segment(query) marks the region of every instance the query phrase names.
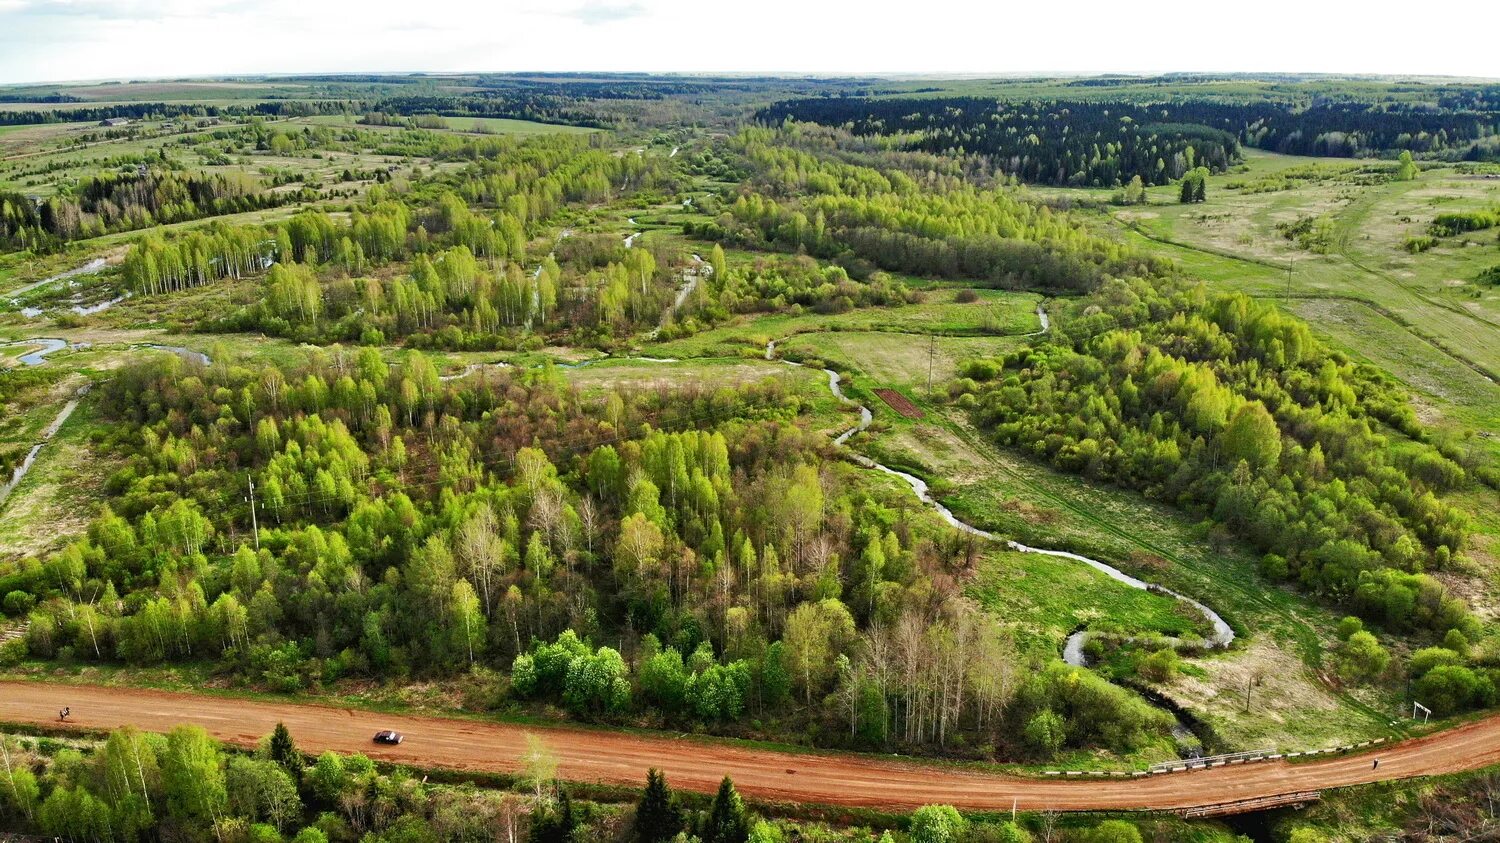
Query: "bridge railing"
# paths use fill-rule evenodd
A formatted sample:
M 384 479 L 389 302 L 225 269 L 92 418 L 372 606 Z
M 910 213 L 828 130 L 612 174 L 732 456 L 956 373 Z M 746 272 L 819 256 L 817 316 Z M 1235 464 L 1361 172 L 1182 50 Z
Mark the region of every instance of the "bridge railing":
M 1276 749 L 1259 749 L 1253 750 L 1187 759 L 1181 759 L 1157 763 L 1150 766 L 1147 772 L 1156 773 L 1187 770 L 1215 766 L 1221 766 L 1229 763 L 1263 759 L 1278 754 Z
M 1292 806 L 1300 807 L 1310 803 L 1320 801 L 1321 791 L 1301 791 L 1292 793 L 1198 806 L 1181 810 L 1178 814 L 1188 819 L 1221 816 Z

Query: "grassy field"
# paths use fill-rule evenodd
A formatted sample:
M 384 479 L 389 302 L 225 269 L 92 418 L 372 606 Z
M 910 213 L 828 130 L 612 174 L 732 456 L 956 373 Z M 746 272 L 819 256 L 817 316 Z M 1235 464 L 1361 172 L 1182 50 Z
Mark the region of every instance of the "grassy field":
M 39 453 L 31 470 L 0 506 L 0 560 L 41 553 L 60 546 L 84 530 L 99 503 L 103 482 L 113 465 L 94 452 L 89 443 L 89 436 L 98 426 L 94 403 L 86 398 Z M 43 405 L 44 424 L 49 423 L 61 407 L 60 403 L 50 402 Z M 69 393 L 77 383 L 68 383 Z
M 857 370 L 877 386 L 917 387 L 925 391 L 929 374 L 936 389 L 955 375 L 958 364 L 968 359 L 1002 354 L 1021 346 L 1026 341 L 1019 336 L 968 337 L 932 336 L 924 337 L 886 331 L 837 331 L 833 332 L 799 334 L 778 345 L 781 356 L 819 359 L 840 370 Z
M 671 389 L 687 383 L 698 383 L 710 388 L 748 384 L 771 378 L 787 383 L 790 392 L 805 392 L 809 384 L 823 381 L 816 373 L 784 366 L 771 361 L 726 359 L 665 362 L 636 359 L 611 359 L 600 363 L 562 370 L 569 381 L 587 389 L 604 387 L 643 390 Z
M 1484 268 L 1500 263 L 1500 239 L 1493 230 L 1440 239 L 1438 246 L 1415 255 L 1404 248 L 1408 238 L 1422 236 L 1437 213 L 1500 207 L 1500 179 L 1465 173 L 1452 166 L 1428 167 L 1412 182 L 1394 182 L 1360 171 L 1367 163 L 1285 156 L 1247 149 L 1244 166 L 1210 178 L 1206 203 L 1178 205 L 1174 187 L 1151 188 L 1149 205 L 1110 208 L 1096 218 L 1102 228 L 1140 248 L 1174 260 L 1186 272 L 1220 289 L 1231 289 L 1282 302 L 1334 346 L 1383 368 L 1412 389 L 1426 422 L 1441 428 L 1495 432 L 1500 426 L 1500 289 L 1473 282 Z M 1053 200 L 1086 198 L 1105 202 L 1113 191 L 1040 189 L 1035 192 Z M 1318 226 L 1320 235 L 1307 245 L 1286 237 L 1280 228 L 1302 221 Z M 1480 436 L 1473 445 L 1500 457 L 1500 438 Z
M 968 592 L 1002 622 L 1017 629 L 1022 643 L 1052 654 L 1058 653 L 1065 637 L 1077 628 L 1135 634 L 1154 632 L 1169 635 L 1193 634 L 1200 619 L 1183 613 L 1177 601 L 1120 584 L 1094 569 L 1067 559 L 1006 551 L 987 553 L 974 574 Z
M 1500 371 L 1500 290 L 1480 287 L 1472 282 L 1481 269 L 1500 262 L 1494 231 L 1446 238 L 1433 250 L 1413 255 L 1403 248 L 1408 238 L 1422 234 L 1438 212 L 1487 208 L 1500 204 L 1500 180 L 1462 173 L 1452 166 L 1427 169 L 1413 182 L 1393 182 L 1350 173 L 1351 163 L 1247 151 L 1245 166 L 1209 178 L 1206 203 L 1178 205 L 1173 186 L 1150 189 L 1148 205 L 1110 209 L 1107 221 L 1139 245 L 1180 261 L 1185 269 L 1211 283 L 1264 297 L 1351 298 L 1369 302 L 1394 316 L 1415 333 L 1438 342 L 1455 356 L 1494 374 Z M 1304 219 L 1323 220 L 1326 237 L 1315 249 L 1305 248 L 1278 229 Z M 1056 198 L 1085 196 L 1104 200 L 1112 191 L 1038 190 L 1039 194 Z M 1311 178 L 1286 178 L 1301 171 L 1317 174 Z M 1283 190 L 1267 186 L 1285 183 Z
M 940 290 L 929 293 L 927 301 L 919 304 L 885 308 L 863 308 L 839 314 L 783 314 L 748 316 L 686 338 L 649 346 L 653 355 L 684 357 L 723 356 L 763 353 L 766 342 L 802 334 L 831 332 L 888 332 L 905 337 L 907 343 L 924 341 L 926 335 L 1005 337 L 1035 332 L 1040 327 L 1035 309 L 1041 298 L 1035 294 L 992 290 L 981 291 L 977 302 L 961 303 L 954 301 L 957 290 Z M 921 348 L 924 369 L 927 348 Z M 913 341 L 911 335 L 923 337 Z
M 8 104 L 30 110 L 45 108 L 74 108 L 106 103 L 173 101 L 188 101 L 202 103 L 214 103 L 261 99 L 271 96 L 291 97 L 308 95 L 310 86 L 306 83 L 261 81 L 249 82 L 226 80 L 198 81 L 188 80 L 67 84 L 31 86 L 33 90 L 43 88 L 87 101 L 83 103 L 18 103 Z

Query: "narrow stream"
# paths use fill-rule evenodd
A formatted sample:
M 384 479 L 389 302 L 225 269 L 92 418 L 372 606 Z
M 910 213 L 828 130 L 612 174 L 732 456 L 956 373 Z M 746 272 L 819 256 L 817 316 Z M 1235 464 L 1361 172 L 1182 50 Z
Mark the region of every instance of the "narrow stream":
M 2 504 L 30 471 L 40 451 L 52 438 L 75 410 L 81 398 L 87 393 L 89 386 L 85 385 L 67 402 L 59 413 L 42 433 L 41 438 L 28 452 L 24 460 L 13 469 L 11 479 L 0 487 L 0 504 Z
M 12 300 L 13 305 L 15 299 L 29 292 L 57 281 L 78 276 L 100 272 L 107 266 L 104 258 L 96 258 L 81 266 L 20 287 L 7 294 Z
M 70 309 L 77 315 L 84 316 L 96 314 L 109 309 L 119 303 L 130 297 L 128 292 L 120 296 L 90 305 L 75 304 Z
M 1014 541 L 1004 540 L 995 534 L 962 521 L 949 509 L 931 495 L 928 484 L 920 477 L 892 468 L 854 451 L 850 455 L 857 464 L 901 479 L 911 488 L 919 500 L 934 510 L 946 523 L 962 532 L 992 541 L 1004 541 L 1008 548 L 1017 552 L 1041 554 L 1080 562 L 1127 586 L 1170 597 L 1191 606 L 1202 614 L 1214 631 L 1206 638 L 1194 641 L 1180 639 L 1169 642 L 1177 646 L 1195 646 L 1207 649 L 1228 647 L 1236 637 L 1234 631 L 1220 615 L 1201 602 L 1168 588 L 1136 578 L 1106 563 L 1071 552 L 1030 547 Z M 859 423 L 835 437 L 834 444 L 843 445 L 852 436 L 869 428 L 874 418 L 868 407 L 848 397 L 841 389 L 841 375 L 830 369 L 822 369 L 828 378 L 830 392 L 841 402 L 859 407 Z M 1086 668 L 1084 648 L 1090 634 L 1088 630 L 1080 630 L 1067 637 L 1062 655 L 1066 664 Z M 1177 721 L 1172 733 L 1181 747 L 1187 748 L 1193 745 L 1191 730 L 1172 712 Z M 765 354 L 767 360 L 775 360 L 775 340 L 767 343 Z M 1049 326 L 1045 311 L 1039 306 L 1038 311 L 1044 330 Z M 799 363 L 783 359 L 786 364 L 807 368 Z
M 44 363 L 47 356 L 68 347 L 69 343 L 65 340 L 58 338 L 29 338 L 8 344 L 14 346 L 40 346 L 40 347 L 17 358 L 21 364 L 29 366 L 37 366 Z
M 684 271 L 683 276 L 684 283 L 679 287 L 669 313 L 675 314 L 682 306 L 688 297 L 696 288 L 702 276 L 706 274 L 712 275 L 712 267 L 705 264 L 701 256 L 694 252 L 691 257 L 694 263 L 693 268 Z
M 207 354 L 179 346 L 173 346 L 154 344 L 150 344 L 148 347 L 155 350 L 170 352 L 186 359 L 193 360 L 199 362 L 205 366 L 211 365 L 211 359 Z

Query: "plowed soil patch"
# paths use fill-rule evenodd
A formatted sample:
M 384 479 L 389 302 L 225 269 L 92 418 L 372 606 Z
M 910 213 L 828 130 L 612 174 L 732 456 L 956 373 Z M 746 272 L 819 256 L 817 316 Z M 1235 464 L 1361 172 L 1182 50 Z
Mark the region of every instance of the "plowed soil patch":
M 894 389 L 882 388 L 874 391 L 885 403 L 902 416 L 914 419 L 920 419 L 925 414 L 909 399 Z

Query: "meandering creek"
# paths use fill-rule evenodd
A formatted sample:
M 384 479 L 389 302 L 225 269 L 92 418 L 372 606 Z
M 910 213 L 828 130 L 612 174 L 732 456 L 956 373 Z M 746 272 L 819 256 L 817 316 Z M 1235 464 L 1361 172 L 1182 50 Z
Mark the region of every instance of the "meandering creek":
M 96 258 L 81 266 L 25 285 L 9 292 L 7 295 L 14 300 L 32 291 L 57 281 L 78 276 L 97 273 L 105 269 L 107 264 L 104 258 Z
M 40 441 L 33 445 L 22 462 L 13 468 L 11 478 L 0 487 L 0 505 L 4 502 L 30 471 L 42 449 L 54 436 L 75 410 L 82 397 L 89 391 L 90 385 L 85 384 L 64 406 L 56 417 L 42 432 Z M 55 338 L 31 338 L 11 345 L 41 345 L 41 348 L 17 359 L 27 365 L 42 365 L 47 355 L 70 346 L 67 341 Z M 201 363 L 206 366 L 211 362 L 208 355 L 182 347 L 152 344 L 146 347 L 156 350 L 166 351 Z
M 58 431 L 76 409 L 80 400 L 88 391 L 90 385 L 85 385 L 67 402 L 59 413 L 41 434 L 41 440 L 33 445 L 22 462 L 13 468 L 10 480 L 0 487 L 0 505 L 4 502 L 30 471 L 39 453 Z
M 39 346 L 34 350 L 16 358 L 21 364 L 29 366 L 38 366 L 46 362 L 45 358 L 49 355 L 67 348 L 70 344 L 65 340 L 58 338 L 29 338 L 8 344 L 14 346 Z
M 1139 579 L 1104 562 L 1071 552 L 1031 547 L 999 536 L 961 520 L 949 509 L 931 495 L 928 484 L 917 476 L 888 466 L 858 453 L 851 453 L 852 459 L 860 466 L 900 478 L 911 488 L 919 500 L 931 508 L 949 525 L 965 533 L 991 541 L 1002 542 L 1013 551 L 1064 558 L 1082 563 L 1125 585 L 1176 599 L 1192 607 L 1203 615 L 1213 632 L 1201 640 L 1169 639 L 1166 643 L 1176 646 L 1195 646 L 1207 649 L 1227 647 L 1235 640 L 1235 632 L 1219 614 L 1201 602 L 1166 587 Z M 873 414 L 867 406 L 848 397 L 841 388 L 842 375 L 830 369 L 822 369 L 828 378 L 830 392 L 840 401 L 858 409 L 860 421 L 834 438 L 835 444 L 842 445 L 852 436 L 869 428 L 873 421 Z M 1065 662 L 1073 666 L 1087 667 L 1084 646 L 1091 634 L 1088 630 L 1080 630 L 1067 637 L 1062 655 Z M 1178 721 L 1172 732 L 1183 750 L 1195 752 L 1191 731 L 1177 712 L 1167 709 Z M 775 360 L 775 340 L 766 343 L 765 360 Z M 1045 311 L 1038 307 L 1044 332 L 1049 326 Z M 803 364 L 783 359 L 785 364 L 806 368 Z

